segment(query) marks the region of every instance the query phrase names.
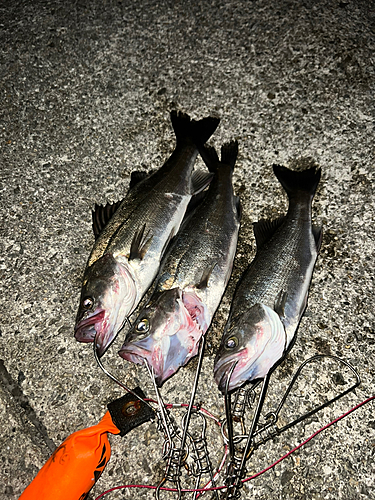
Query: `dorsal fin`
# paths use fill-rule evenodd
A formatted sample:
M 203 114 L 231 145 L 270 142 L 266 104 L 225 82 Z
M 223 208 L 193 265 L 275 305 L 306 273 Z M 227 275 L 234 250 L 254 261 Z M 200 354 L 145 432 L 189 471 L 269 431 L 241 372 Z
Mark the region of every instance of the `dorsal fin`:
M 155 173 L 155 170 L 153 169 L 148 171 L 135 171 L 131 172 L 131 176 L 128 190 L 130 191 L 130 190 L 142 181 L 147 178 L 153 176 L 151 175 Z
M 271 239 L 271 238 L 279 227 L 282 225 L 285 220 L 285 216 L 281 217 L 271 221 L 269 220 L 262 219 L 256 223 L 253 224 L 253 228 L 256 241 L 257 249 L 258 249 Z
M 92 212 L 92 224 L 95 240 L 98 238 L 103 229 L 116 211 L 122 202 L 122 199 L 112 204 L 108 203 L 105 205 L 101 205 L 95 204 L 95 208 Z

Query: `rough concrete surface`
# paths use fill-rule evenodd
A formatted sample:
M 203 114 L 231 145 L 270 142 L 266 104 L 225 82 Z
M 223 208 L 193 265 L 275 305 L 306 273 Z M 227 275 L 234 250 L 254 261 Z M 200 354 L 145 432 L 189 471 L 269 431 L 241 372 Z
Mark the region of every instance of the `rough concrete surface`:
M 197 119 L 211 113 L 221 117 L 221 125 L 210 142 L 217 147 L 231 138 L 239 139 L 240 151 L 234 178 L 235 189 L 242 199 L 243 219 L 234 276 L 223 304 L 213 323 L 197 398 L 218 417 L 224 417 L 223 402 L 212 376 L 214 352 L 219 342 L 236 279 L 256 252 L 251 223 L 262 217 L 274 218 L 285 212 L 286 198 L 272 172 L 272 163 L 292 165 L 314 161 L 322 167 L 322 178 L 313 206 L 314 220 L 324 228 L 322 248 L 314 273 L 308 305 L 293 351 L 272 377 L 269 408 L 275 407 L 288 381 L 302 361 L 317 353 L 340 355 L 360 372 L 361 386 L 307 421 L 299 424 L 255 452 L 248 466 L 249 475 L 266 467 L 325 424 L 374 393 L 375 322 L 372 300 L 374 289 L 374 95 L 375 5 L 371 0 L 137 1 L 4 1 L 0 3 L 1 54 L 0 105 L 1 189 L 1 348 L 0 377 L 1 445 L 0 499 L 17 499 L 55 448 L 72 432 L 98 422 L 110 401 L 122 395 L 122 390 L 106 377 L 95 364 L 91 346 L 77 343 L 73 335 L 82 274 L 92 245 L 91 212 L 93 205 L 123 198 L 132 170 L 158 168 L 175 147 L 169 116 L 170 109 L 181 109 Z M 241 497 L 261 499 L 333 499 L 360 500 L 375 497 L 375 425 L 373 401 L 325 431 L 283 462 L 245 486 Z M 112 437 L 112 459 L 90 495 L 91 500 L 110 487 L 128 483 L 157 484 L 162 476 L 161 438 L 154 424 L 145 424 L 124 438 Z M 304 379 L 287 411 L 297 413 L 308 399 L 326 397 L 322 388 L 332 378 L 337 390 L 348 386 L 350 377 L 339 365 L 314 370 Z M 150 395 L 153 389 L 144 370 L 117 357 L 121 336 L 104 359 L 105 365 L 131 388 L 138 384 Z M 167 402 L 185 402 L 194 376 L 194 361 L 164 385 L 162 392 Z M 209 428 L 209 446 L 218 461 L 224 445 L 215 424 Z M 152 498 L 153 493 L 146 490 L 119 490 L 104 498 Z M 177 498 L 165 493 L 162 498 Z

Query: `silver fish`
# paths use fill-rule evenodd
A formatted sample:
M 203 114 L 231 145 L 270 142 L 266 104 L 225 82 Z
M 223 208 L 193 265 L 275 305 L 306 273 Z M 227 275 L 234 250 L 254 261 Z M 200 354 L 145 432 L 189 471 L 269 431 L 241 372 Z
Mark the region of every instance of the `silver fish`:
M 200 340 L 207 330 L 214 314 L 219 305 L 231 274 L 236 248 L 240 223 L 240 208 L 239 199 L 233 194 L 232 175 L 238 151 L 237 141 L 222 146 L 220 163 L 214 148 L 205 148 L 201 153 L 210 171 L 215 172 L 215 176 L 203 201 L 181 229 L 164 263 L 154 292 L 145 308 L 141 311 L 132 329 L 127 335 L 119 354 L 125 359 L 134 363 L 143 364 L 145 359 L 154 369 L 156 383 L 159 387 L 181 367 L 197 354 Z
M 320 246 L 322 233 L 321 229 L 312 225 L 311 214 L 312 200 L 320 179 L 321 171 L 315 167 L 299 172 L 275 165 L 273 171 L 288 195 L 289 207 L 286 216 L 273 221 L 262 220 L 253 225 L 257 246 L 256 256 L 241 278 L 236 290 L 229 317 L 214 364 L 214 376 L 220 390 L 225 393 L 228 382 L 228 391 L 232 391 L 246 382 L 264 378 L 271 369 L 282 359 L 294 340 L 298 325 L 306 307 L 309 287 Z M 228 376 L 235 362 L 235 367 L 229 381 Z
M 76 339 L 82 342 L 96 342 L 98 354 L 102 355 L 118 333 L 127 318 L 136 307 L 156 276 L 158 271 L 163 253 L 172 237 L 177 233 L 192 195 L 206 187 L 213 174 L 198 172 L 192 173 L 198 150 L 217 128 L 220 119 L 209 117 L 199 121 L 190 120 L 187 115 L 173 111 L 170 116 L 176 136 L 176 147 L 171 156 L 161 168 L 147 177 L 140 179 L 133 175 L 129 192 L 122 202 L 113 206 L 97 207 L 93 216 L 96 239 L 84 273 L 80 304 L 76 320 L 75 333 Z

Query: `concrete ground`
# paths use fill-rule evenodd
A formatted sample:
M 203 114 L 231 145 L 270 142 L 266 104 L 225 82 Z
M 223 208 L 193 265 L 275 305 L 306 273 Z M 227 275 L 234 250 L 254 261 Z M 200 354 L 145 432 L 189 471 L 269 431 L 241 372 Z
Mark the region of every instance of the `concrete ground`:
M 374 96 L 375 4 L 370 0 L 300 0 L 127 1 L 2 1 L 0 5 L 0 43 L 1 65 L 0 94 L 1 215 L 0 264 L 2 306 L 0 372 L 1 450 L 0 499 L 17 499 L 52 452 L 70 433 L 99 422 L 108 402 L 123 394 L 96 366 L 90 345 L 76 343 L 73 333 L 83 271 L 94 240 L 91 228 L 92 205 L 121 199 L 127 189 L 131 170 L 158 168 L 175 147 L 169 117 L 170 109 L 181 109 L 197 119 L 211 113 L 221 116 L 221 124 L 211 141 L 216 147 L 235 137 L 241 146 L 233 184 L 243 204 L 243 220 L 234 277 L 209 339 L 198 397 L 216 416 L 224 417 L 223 402 L 212 376 L 214 352 L 221 335 L 236 278 L 255 254 L 252 223 L 262 217 L 276 217 L 285 212 L 286 198 L 272 172 L 272 163 L 292 165 L 314 161 L 322 167 L 322 178 L 313 206 L 314 220 L 324 227 L 324 237 L 310 292 L 309 303 L 292 352 L 273 377 L 270 392 L 270 408 L 275 406 L 292 374 L 302 361 L 317 353 L 338 355 L 353 364 L 363 380 L 358 389 L 258 450 L 249 462 L 249 475 L 266 467 L 328 422 L 375 393 L 375 323 L 372 299 L 374 291 Z M 242 497 L 259 499 L 356 500 L 375 498 L 375 425 L 373 401 L 324 432 L 299 451 L 244 487 Z M 146 424 L 125 437 L 111 437 L 112 459 L 90 495 L 91 500 L 112 486 L 135 483 L 156 485 L 162 476 L 161 439 L 154 424 Z M 332 379 L 337 389 L 348 387 L 350 377 L 339 365 L 311 370 L 289 405 L 289 413 L 298 412 L 308 400 L 325 398 L 325 385 Z M 128 386 L 140 385 L 150 395 L 153 389 L 143 369 L 122 361 L 116 354 L 120 337 L 103 361 Z M 186 402 L 194 373 L 193 362 L 164 385 L 163 394 L 167 402 Z M 213 460 L 222 453 L 222 439 L 215 424 L 208 431 Z M 104 498 L 153 498 L 148 490 L 119 490 Z

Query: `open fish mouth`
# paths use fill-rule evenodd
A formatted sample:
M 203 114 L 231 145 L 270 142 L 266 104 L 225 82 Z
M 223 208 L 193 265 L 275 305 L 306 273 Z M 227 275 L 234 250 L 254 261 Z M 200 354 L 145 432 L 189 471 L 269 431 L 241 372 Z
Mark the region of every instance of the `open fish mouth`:
M 120 262 L 108 253 L 99 259 L 86 271 L 81 295 L 81 299 L 76 321 L 75 332 L 76 340 L 82 342 L 95 342 L 97 351 L 100 356 L 106 351 L 122 327 L 128 316 L 132 311 L 137 295 L 137 290 L 134 278 L 130 267 L 125 263 Z M 90 309 L 85 308 L 91 305 Z
M 96 313 L 85 319 L 80 321 L 75 328 L 75 337 L 77 341 L 84 342 L 94 342 L 97 331 L 96 330 L 96 326 L 98 323 L 102 323 L 105 316 L 105 310 L 101 310 Z
M 202 332 L 199 327 L 191 320 L 193 327 L 188 331 L 184 328 L 180 330 L 175 334 L 171 336 L 166 336 L 156 341 L 151 337 L 135 342 L 126 342 L 120 350 L 119 354 L 123 359 L 140 365 L 144 365 L 146 361 L 153 370 L 156 383 L 159 387 L 177 371 L 180 367 L 185 365 L 191 358 L 197 354 L 198 347 Z M 178 337 L 180 332 L 182 338 Z
M 147 365 L 151 366 L 154 372 L 155 382 L 159 388 L 164 382 L 171 374 L 166 375 L 166 371 L 160 365 L 160 359 L 158 363 L 152 362 L 152 354 L 150 351 L 140 348 L 142 347 L 132 345 L 130 348 L 123 348 L 119 351 L 119 355 L 124 359 L 135 364 L 142 365 Z M 155 368 L 157 371 L 156 373 Z
M 197 354 L 200 340 L 207 329 L 210 321 L 206 308 L 193 293 L 184 293 L 178 287 L 163 292 L 152 302 L 152 306 L 145 309 L 145 313 L 150 329 L 145 336 L 136 334 L 134 329 L 127 335 L 119 354 L 125 360 L 142 365 L 146 362 L 153 370 L 156 382 L 159 387 L 181 367 Z M 143 313 L 135 323 L 142 322 Z
M 240 387 L 253 375 L 257 378 L 256 369 L 257 371 L 256 358 L 249 357 L 249 348 L 245 347 L 233 355 L 219 359 L 214 366 L 214 378 L 220 391 L 225 395 L 226 391 L 230 392 Z M 228 382 L 228 377 L 230 378 Z
M 119 351 L 119 355 L 124 359 L 131 362 L 136 364 L 143 365 L 145 362 L 145 358 L 149 355 L 149 351 L 147 351 L 134 345 L 130 345 L 130 347 L 128 348 L 124 347 Z
M 232 372 L 233 363 L 236 363 L 236 359 L 231 358 L 215 366 L 214 377 L 220 391 L 224 394 L 226 393 L 227 383 L 228 383 L 228 392 L 229 392 L 237 388 L 241 382 L 239 380 L 241 374 L 237 369 L 236 371 L 237 365 Z M 230 377 L 229 384 L 228 379 L 229 375 Z
M 149 366 L 153 368 L 156 383 L 160 387 L 165 380 L 171 375 L 164 365 L 164 359 L 161 346 L 159 345 L 154 346 L 152 350 L 146 349 L 139 345 L 132 343 L 124 345 L 119 352 L 119 355 L 126 360 L 141 365 L 148 363 Z

